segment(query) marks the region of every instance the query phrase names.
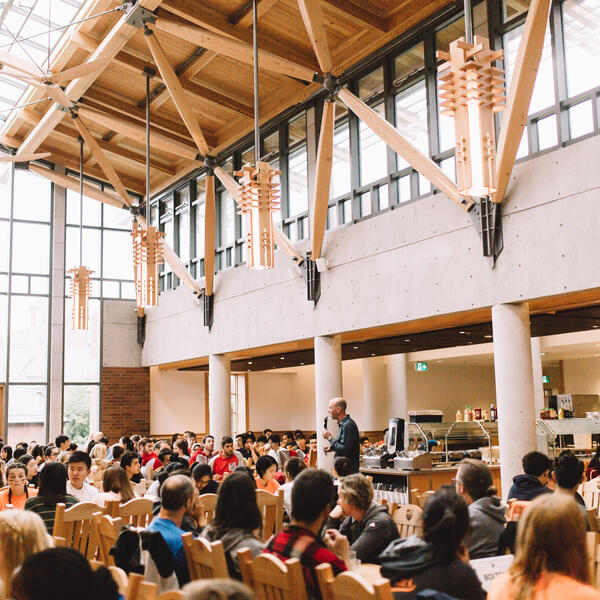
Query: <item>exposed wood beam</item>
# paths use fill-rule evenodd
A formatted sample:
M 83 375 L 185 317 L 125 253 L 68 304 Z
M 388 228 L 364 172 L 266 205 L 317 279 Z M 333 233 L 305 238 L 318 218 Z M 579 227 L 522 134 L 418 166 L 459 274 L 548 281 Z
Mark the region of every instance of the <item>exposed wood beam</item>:
M 202 165 L 195 161 L 186 160 L 180 164 L 174 175 L 167 179 L 160 182 L 152 187 L 150 192 L 150 196 L 153 197 L 163 191 L 171 188 L 192 172 L 199 169 Z
M 182 119 L 184 122 L 201 154 L 206 156 L 209 152 L 209 148 L 197 118 L 184 98 L 184 91 L 178 78 L 161 46 L 156 33 L 153 32 L 149 35 L 145 35 L 145 39 L 152 54 L 164 82 Z
M 223 35 L 189 24 L 166 17 L 160 16 L 156 22 L 155 27 L 173 35 L 178 38 L 187 40 L 199 46 L 230 57 L 246 64 L 253 65 L 253 52 L 252 45 L 247 43 L 238 41 Z M 288 59 L 263 49 L 259 49 L 259 68 L 275 72 L 306 81 L 311 82 L 316 71 L 312 68 L 303 66 Z
M 383 32 L 387 31 L 388 26 L 386 21 L 368 10 L 356 4 L 350 0 L 324 0 L 325 3 L 329 5 L 331 11 L 351 21 L 357 25 L 364 27 L 371 27 Z
M 183 20 L 233 40 L 252 45 L 252 33 L 247 26 L 232 25 L 223 14 L 211 9 L 206 3 L 202 3 L 195 0 L 164 0 L 161 11 L 167 11 Z M 315 63 L 312 55 L 308 55 L 288 44 L 279 41 L 271 35 L 262 34 L 259 28 L 259 48 L 280 57 L 284 57 L 293 62 L 311 69 L 315 69 Z
M 144 126 L 126 118 L 107 114 L 81 105 L 78 110 L 80 115 L 108 129 L 119 132 L 127 137 L 140 142 L 146 143 L 146 134 Z M 151 131 L 151 140 L 159 147 L 166 152 L 187 158 L 191 160 L 195 160 L 198 154 L 197 148 L 176 140 L 156 131 Z
M 317 58 L 322 72 L 327 73 L 332 72 L 333 68 L 325 27 L 323 15 L 320 4 L 320 0 L 298 0 L 298 4 L 307 33 L 314 51 Z
M 429 15 L 434 13 L 445 5 L 452 3 L 454 0 L 405 0 L 403 7 L 389 16 L 386 22 L 386 31 L 392 31 L 399 26 L 404 32 L 420 22 Z
M 121 198 L 126 204 L 130 205 L 132 201 L 128 195 L 123 184 L 110 161 L 106 156 L 94 137 L 88 129 L 80 116 L 73 114 L 72 121 L 87 145 L 92 155 L 106 176 L 113 187 L 117 192 Z
M 205 288 L 207 296 L 211 296 L 214 291 L 215 250 L 215 233 L 216 229 L 215 204 L 215 180 L 214 175 L 208 175 L 206 179 L 205 212 L 204 232 L 205 242 L 204 255 L 205 277 Z
M 88 58 L 88 62 L 103 59 L 112 59 L 122 49 L 138 30 L 127 23 L 129 16 L 124 13 L 119 20 L 104 38 L 98 47 Z M 38 125 L 32 129 L 19 149 L 17 154 L 27 154 L 35 152 L 65 115 L 58 105 L 53 104 L 48 110 Z M 73 100 L 78 100 L 100 75 L 100 71 L 72 81 L 66 89 L 67 96 Z M 163 0 L 141 0 L 141 6 L 149 10 L 156 10 Z
M 200 56 L 198 62 L 185 68 L 181 77 L 180 82 L 186 93 L 208 102 L 228 112 L 252 118 L 253 114 L 252 108 L 232 97 L 188 80 L 207 64 L 211 58 Z M 112 62 L 131 69 L 136 72 L 141 73 L 147 68 L 155 69 L 155 64 L 144 59 L 124 49 L 115 56 Z M 93 51 L 98 42 L 92 36 L 76 33 L 72 34 L 72 40 L 82 48 L 88 51 Z M 151 106 L 157 108 L 170 97 L 166 86 L 161 93 L 161 103 L 155 103 L 156 98 L 152 101 Z M 216 55 L 211 52 L 212 58 Z
M 339 98 L 383 141 L 403 158 L 416 170 L 429 180 L 432 184 L 466 210 L 472 206 L 473 200 L 461 198 L 456 184 L 449 179 L 436 163 L 423 154 L 408 141 L 395 129 L 393 125 L 346 89 L 342 89 L 339 94 Z
M 253 16 L 252 5 L 252 1 L 250 0 L 229 20 L 232 24 L 247 28 L 252 27 Z M 258 19 L 264 16 L 272 7 L 276 5 L 279 0 L 259 0 L 258 5 Z
M 532 0 L 521 39 L 507 100 L 507 107 L 503 116 L 501 124 L 497 155 L 497 192 L 493 196 L 494 202 L 502 202 L 505 195 L 527 119 L 529 108 L 543 49 L 546 27 L 550 10 L 551 0 Z

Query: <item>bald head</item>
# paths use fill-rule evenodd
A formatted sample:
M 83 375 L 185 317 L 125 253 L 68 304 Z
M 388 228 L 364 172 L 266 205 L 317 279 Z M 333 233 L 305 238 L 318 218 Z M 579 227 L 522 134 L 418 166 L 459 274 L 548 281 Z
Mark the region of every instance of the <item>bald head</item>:
M 339 397 L 330 400 L 328 407 L 328 412 L 331 418 L 339 422 L 346 416 L 347 403 L 343 398 Z
M 160 491 L 161 503 L 163 509 L 172 512 L 176 512 L 185 507 L 188 500 L 193 499 L 194 489 L 191 479 L 185 475 L 172 475 L 167 478 L 162 485 Z

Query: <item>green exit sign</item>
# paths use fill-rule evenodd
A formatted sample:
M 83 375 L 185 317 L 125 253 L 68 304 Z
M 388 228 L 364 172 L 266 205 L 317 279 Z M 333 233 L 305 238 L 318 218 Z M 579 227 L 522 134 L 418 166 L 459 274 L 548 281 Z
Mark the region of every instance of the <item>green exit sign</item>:
M 542 381 L 545 384 L 549 384 L 550 382 L 549 376 L 543 374 Z
M 428 371 L 428 363 L 426 362 L 416 362 L 415 367 L 417 372 L 424 372 Z

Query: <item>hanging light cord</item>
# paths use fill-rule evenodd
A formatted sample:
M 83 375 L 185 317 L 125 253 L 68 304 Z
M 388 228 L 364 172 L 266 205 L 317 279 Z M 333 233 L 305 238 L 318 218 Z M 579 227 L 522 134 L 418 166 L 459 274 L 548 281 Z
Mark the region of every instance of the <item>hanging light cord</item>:
M 464 0 L 464 7 L 465 29 L 465 39 L 468 44 L 473 44 L 473 28 L 472 17 L 471 0 Z
M 259 101 L 258 78 L 258 13 L 257 15 L 258 0 L 253 0 L 253 44 L 254 66 L 254 109 L 255 131 L 255 162 L 257 163 L 260 159 L 260 142 L 259 119 Z
M 84 140 L 80 136 L 80 179 L 79 183 L 80 195 L 80 266 L 84 263 L 82 258 L 83 252 L 82 240 L 83 234 L 82 224 L 83 218 L 83 150 Z
M 149 207 L 150 195 L 150 76 L 146 73 L 146 208 L 146 228 L 150 223 L 150 211 Z

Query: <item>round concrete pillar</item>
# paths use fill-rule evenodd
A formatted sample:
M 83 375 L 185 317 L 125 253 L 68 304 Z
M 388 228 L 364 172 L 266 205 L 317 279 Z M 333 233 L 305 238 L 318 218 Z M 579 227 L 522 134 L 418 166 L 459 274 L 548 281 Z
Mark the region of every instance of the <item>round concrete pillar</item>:
M 543 383 L 543 369 L 542 364 L 541 341 L 539 337 L 531 339 L 532 366 L 534 399 L 535 413 L 535 417 L 539 419 L 540 411 L 545 408 L 545 401 Z
M 388 420 L 388 404 L 386 396 L 387 392 L 386 387 L 386 366 L 384 357 L 374 357 L 370 358 L 362 359 L 362 382 L 363 404 L 361 430 L 366 431 L 380 430 L 385 428 Z
M 224 435 L 231 435 L 231 401 L 230 388 L 231 366 L 229 357 L 221 355 L 209 355 L 209 433 L 215 437 L 215 448 L 220 448 L 221 440 Z
M 390 418 L 402 418 L 408 421 L 408 402 L 407 379 L 407 362 L 405 354 L 394 354 L 387 357 L 388 362 L 387 373 L 389 394 L 388 413 Z
M 500 304 L 492 306 L 492 317 L 496 394 L 499 422 L 498 428 L 500 453 L 502 496 L 506 498 L 514 476 L 522 472 L 522 455 L 537 449 L 533 383 L 531 344 L 528 303 L 521 304 Z
M 314 340 L 315 367 L 316 429 L 318 444 L 318 467 L 330 471 L 333 463 L 333 453 L 326 454 L 323 449 L 328 442 L 322 436 L 324 417 L 328 415 L 328 403 L 333 398 L 343 396 L 341 352 L 341 341 L 339 336 L 317 336 Z M 329 418 L 328 423 L 328 428 L 335 437 L 338 427 Z

